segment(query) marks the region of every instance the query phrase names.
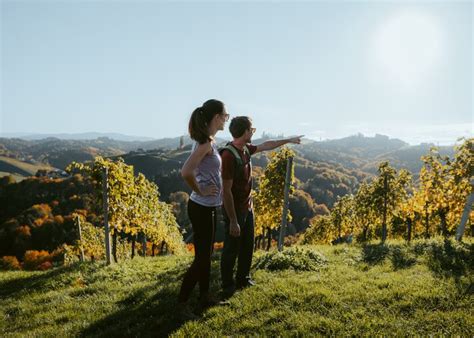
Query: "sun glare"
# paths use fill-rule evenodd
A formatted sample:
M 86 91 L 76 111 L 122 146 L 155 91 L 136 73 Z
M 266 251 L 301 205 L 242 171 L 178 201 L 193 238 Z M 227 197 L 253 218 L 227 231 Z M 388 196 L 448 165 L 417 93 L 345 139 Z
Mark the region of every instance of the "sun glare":
M 433 70 L 440 60 L 442 52 L 442 33 L 435 18 L 427 14 L 410 11 L 395 14 L 387 20 L 377 29 L 373 42 L 373 48 L 378 74 L 383 74 L 389 78 L 389 80 L 409 89 L 415 88 L 427 80 L 428 76 L 432 75 Z

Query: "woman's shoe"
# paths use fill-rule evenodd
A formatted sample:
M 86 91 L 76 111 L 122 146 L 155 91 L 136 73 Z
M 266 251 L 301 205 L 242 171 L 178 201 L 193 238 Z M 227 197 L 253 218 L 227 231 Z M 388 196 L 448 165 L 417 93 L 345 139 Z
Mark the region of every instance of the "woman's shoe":
M 178 309 L 179 317 L 183 320 L 187 320 L 185 321 L 192 320 L 196 320 L 199 318 L 193 311 L 191 307 L 188 303 L 179 303 L 178 305 Z

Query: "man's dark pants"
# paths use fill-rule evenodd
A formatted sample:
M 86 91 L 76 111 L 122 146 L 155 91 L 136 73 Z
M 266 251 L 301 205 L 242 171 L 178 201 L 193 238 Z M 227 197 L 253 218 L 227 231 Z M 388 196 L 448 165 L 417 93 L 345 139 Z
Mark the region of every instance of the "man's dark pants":
M 224 290 L 235 286 L 238 287 L 244 286 L 250 278 L 250 270 L 252 259 L 254 244 L 254 217 L 253 210 L 242 212 L 236 212 L 238 223 L 240 227 L 240 236 L 238 237 L 231 236 L 229 231 L 230 225 L 230 221 L 223 207 L 223 211 L 225 226 L 225 230 L 224 245 L 221 257 L 221 268 L 222 286 Z M 238 257 L 236 278 L 234 283 L 233 277 L 235 262 Z

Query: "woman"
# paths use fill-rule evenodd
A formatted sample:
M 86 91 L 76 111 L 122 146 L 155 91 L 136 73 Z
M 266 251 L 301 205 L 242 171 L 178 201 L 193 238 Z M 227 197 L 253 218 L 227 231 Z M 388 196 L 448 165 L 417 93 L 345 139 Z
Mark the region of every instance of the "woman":
M 194 261 L 185 274 L 182 283 L 179 296 L 181 311 L 191 314 L 187 302 L 195 285 L 199 282 L 200 298 L 200 304 L 203 308 L 212 303 L 212 298 L 209 294 L 209 285 L 211 261 L 217 216 L 216 210 L 222 203 L 221 159 L 216 145 L 213 138 L 217 132 L 224 129 L 225 123 L 229 117 L 222 102 L 212 99 L 205 102 L 202 106 L 194 110 L 189 121 L 189 134 L 195 142 L 191 154 L 182 167 L 181 175 L 193 190 L 188 203 L 188 214 L 192 225 L 195 254 Z

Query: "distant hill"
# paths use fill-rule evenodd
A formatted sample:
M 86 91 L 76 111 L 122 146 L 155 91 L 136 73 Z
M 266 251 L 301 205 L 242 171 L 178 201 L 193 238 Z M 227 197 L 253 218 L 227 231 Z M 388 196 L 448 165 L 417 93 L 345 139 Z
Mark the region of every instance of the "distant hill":
M 378 164 L 383 161 L 389 161 L 391 165 L 398 169 L 405 168 L 415 174 L 419 171 L 422 165 L 421 156 L 426 155 L 431 147 L 436 145 L 426 143 L 415 146 L 411 146 L 407 143 L 398 139 L 392 139 L 383 135 L 377 135 L 374 137 L 367 137 L 360 134 L 336 140 L 332 140 L 319 142 L 308 142 L 295 148 L 304 157 L 314 162 L 325 162 L 335 164 L 339 164 L 346 168 L 356 169 L 373 174 L 377 172 Z M 442 146 L 438 149 L 442 155 L 452 157 L 455 149 L 451 146 Z
M 120 141 L 126 141 L 128 142 L 137 141 L 141 142 L 153 140 L 155 139 L 150 137 L 134 136 L 126 135 L 118 133 L 110 133 L 90 132 L 87 133 L 68 133 L 46 134 L 39 134 L 17 133 L 10 133 L 2 134 L 1 137 L 12 138 L 18 138 L 26 140 L 39 140 L 47 138 L 57 138 L 63 140 L 91 140 L 104 137 Z
M 106 138 L 100 138 L 93 140 L 63 140 L 56 138 L 49 138 L 32 141 L 16 138 L 0 138 L 0 156 L 4 156 L 16 159 L 25 162 L 37 162 L 49 165 L 57 168 L 64 169 L 70 162 L 75 161 L 80 162 L 90 160 L 97 156 L 113 156 L 125 153 L 136 148 L 138 143 L 132 142 L 119 141 Z
M 137 151 L 141 152 L 145 151 L 162 149 L 168 151 L 180 148 L 181 137 L 169 138 L 141 142 L 137 141 L 125 141 L 103 137 L 87 140 L 68 140 L 52 137 L 36 140 L 28 140 L 20 138 L 0 138 L 0 156 L 4 156 L 17 159 L 26 162 L 32 161 L 39 162 L 50 165 L 57 168 L 64 169 L 70 162 L 74 161 L 81 162 L 90 160 L 97 156 L 110 157 L 128 153 L 132 151 Z M 183 137 L 183 145 L 189 147 L 193 141 L 188 137 Z M 226 143 L 225 139 L 216 138 L 218 143 Z
M 340 151 L 366 157 L 372 157 L 378 154 L 410 146 L 409 144 L 399 139 L 392 139 L 384 135 L 377 134 L 373 137 L 369 137 L 359 134 L 339 139 L 325 141 L 325 147 L 330 150 Z
M 430 149 L 435 144 L 429 144 L 425 143 L 417 146 L 408 146 L 385 153 L 379 155 L 373 158 L 372 162 L 362 167 L 361 169 L 368 172 L 375 173 L 377 170 L 378 163 L 385 161 L 389 161 L 391 165 L 398 169 L 402 168 L 406 169 L 416 176 L 424 163 L 419 159 L 423 156 L 429 153 Z M 454 147 L 448 146 L 438 146 L 439 155 L 453 157 L 454 155 Z
M 295 162 L 295 175 L 298 180 L 298 188 L 302 189 L 310 194 L 317 203 L 332 206 L 337 196 L 355 192 L 361 182 L 372 175 L 355 168 L 346 168 L 341 165 L 336 163 L 318 162 L 314 162 L 305 158 L 298 153 Z M 190 193 L 190 190 L 181 177 L 179 171 L 190 153 L 189 146 L 184 149 L 167 151 L 163 149 L 158 150 L 140 151 L 134 151 L 119 156 L 128 164 L 134 166 L 136 173 L 140 172 L 157 184 L 164 199 L 166 200 L 172 192 L 183 191 Z M 264 168 L 268 162 L 267 153 L 262 153 L 254 156 L 252 160 L 254 167 L 259 167 Z
M 163 149 L 171 150 L 172 149 L 176 149 L 180 148 L 181 136 L 179 137 L 169 138 L 165 138 L 144 142 L 140 144 L 140 148 L 144 150 Z M 190 145 L 195 142 L 187 135 L 182 136 L 183 144 L 185 146 Z M 227 140 L 222 138 L 217 137 L 215 141 L 219 144 L 227 142 Z
M 319 142 L 305 139 L 301 145 L 292 146 L 298 155 L 295 169 L 302 188 L 309 193 L 319 203 L 324 203 L 330 206 L 338 195 L 354 192 L 360 182 L 375 174 L 381 161 L 387 160 L 397 169 L 406 168 L 416 176 L 422 165 L 420 157 L 428 153 L 431 144 L 412 146 L 401 140 L 381 135 L 368 137 L 358 134 L 344 138 Z M 119 156 L 124 158 L 125 162 L 135 166 L 136 172 L 140 172 L 157 183 L 166 200 L 169 193 L 176 191 L 189 191 L 179 174 L 179 170 L 189 154 L 192 142 L 188 136 L 166 138 L 141 142 L 137 141 L 124 141 L 103 137 L 90 140 L 62 140 L 58 138 L 48 138 L 34 141 L 16 138 L 0 138 L 0 156 L 11 158 L 26 163 L 38 163 L 57 168 L 63 169 L 72 161 L 82 162 L 92 160 L 97 156 L 117 158 Z M 27 172 L 4 164 L 0 171 L 24 176 Z M 256 166 L 264 167 L 267 162 L 266 156 L 256 156 L 253 161 Z M 454 152 L 452 147 L 440 147 L 441 154 L 452 157 Z M 269 138 L 267 136 L 254 142 L 258 144 Z M 227 141 L 218 137 L 217 142 L 223 144 Z
M 134 166 L 135 173 L 142 173 L 150 180 L 157 183 L 161 195 L 164 200 L 168 200 L 170 194 L 177 191 L 184 191 L 190 194 L 190 190 L 181 177 L 179 171 L 190 152 L 189 146 L 187 149 L 179 150 L 171 150 L 171 151 L 163 149 L 143 151 L 133 151 L 129 153 L 114 157 L 113 158 L 122 157 L 127 164 Z

